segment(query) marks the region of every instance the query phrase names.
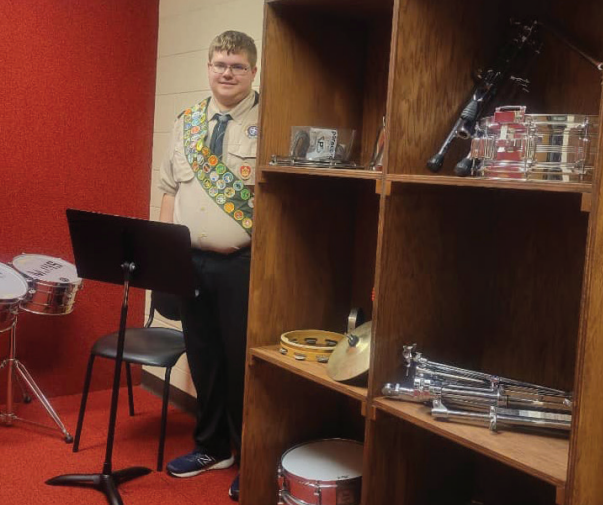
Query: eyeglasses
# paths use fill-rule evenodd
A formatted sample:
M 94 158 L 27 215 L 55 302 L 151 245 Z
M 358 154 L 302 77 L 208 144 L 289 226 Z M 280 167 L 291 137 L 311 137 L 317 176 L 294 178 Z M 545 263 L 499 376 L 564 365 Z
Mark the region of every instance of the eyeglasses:
M 228 68 L 230 69 L 233 75 L 237 76 L 244 75 L 249 71 L 249 67 L 241 64 L 226 65 L 226 64 L 218 62 L 219 63 L 210 63 L 210 68 L 211 66 L 213 72 L 219 74 L 224 74 Z

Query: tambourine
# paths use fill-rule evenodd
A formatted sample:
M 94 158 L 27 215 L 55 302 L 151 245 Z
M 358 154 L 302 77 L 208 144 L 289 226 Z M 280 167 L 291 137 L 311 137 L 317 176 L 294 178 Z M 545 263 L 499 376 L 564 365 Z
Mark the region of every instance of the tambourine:
M 291 357 L 299 361 L 314 361 L 322 363 L 327 363 L 331 354 L 338 343 L 346 337 L 343 334 L 320 330 L 295 330 L 289 332 L 283 333 L 280 338 L 280 353 L 286 356 Z

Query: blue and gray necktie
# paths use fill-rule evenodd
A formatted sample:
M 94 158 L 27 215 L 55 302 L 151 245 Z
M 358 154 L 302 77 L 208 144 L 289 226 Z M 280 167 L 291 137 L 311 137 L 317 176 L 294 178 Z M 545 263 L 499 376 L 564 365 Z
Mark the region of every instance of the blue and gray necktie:
M 217 123 L 215 126 L 211 136 L 209 148 L 214 155 L 221 159 L 223 152 L 223 143 L 228 121 L 229 121 L 233 118 L 228 114 L 222 114 L 216 113 L 212 119 L 216 119 Z

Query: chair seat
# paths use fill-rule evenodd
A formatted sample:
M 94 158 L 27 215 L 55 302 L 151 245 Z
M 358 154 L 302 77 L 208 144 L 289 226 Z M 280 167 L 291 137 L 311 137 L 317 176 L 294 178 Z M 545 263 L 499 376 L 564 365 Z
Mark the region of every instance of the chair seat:
M 181 332 L 173 329 L 161 328 L 133 328 L 126 330 L 124 346 L 123 360 L 132 363 L 169 368 L 173 367 L 185 350 L 184 338 Z M 116 352 L 118 332 L 98 338 L 91 350 L 92 354 L 111 359 L 116 359 Z

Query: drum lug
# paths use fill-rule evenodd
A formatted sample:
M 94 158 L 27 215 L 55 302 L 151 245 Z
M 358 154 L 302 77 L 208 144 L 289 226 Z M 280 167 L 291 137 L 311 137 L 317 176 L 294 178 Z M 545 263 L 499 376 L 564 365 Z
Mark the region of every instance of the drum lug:
M 314 492 L 314 494 L 316 497 L 317 498 L 316 505 L 322 505 L 322 497 L 321 486 L 320 488 L 321 483 L 320 481 L 316 481 L 316 489 Z
M 579 138 L 579 142 L 581 143 L 581 149 L 580 151 L 582 156 L 577 160 L 575 164 L 575 168 L 581 176 L 585 176 L 585 166 L 587 162 L 590 151 L 589 131 L 590 121 L 587 117 L 581 126 L 582 134 Z
M 283 471 L 281 467 L 279 467 L 277 471 L 277 478 L 280 491 L 279 492 L 279 496 L 281 492 L 282 491 L 287 490 L 287 484 Z

